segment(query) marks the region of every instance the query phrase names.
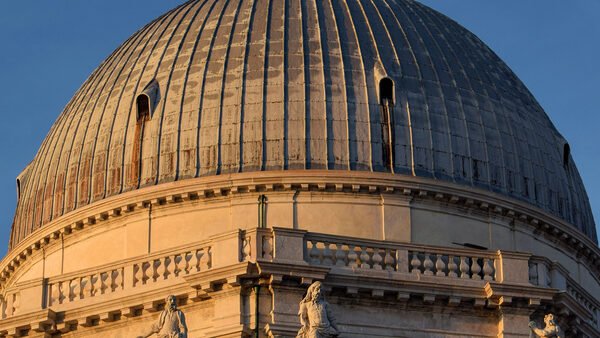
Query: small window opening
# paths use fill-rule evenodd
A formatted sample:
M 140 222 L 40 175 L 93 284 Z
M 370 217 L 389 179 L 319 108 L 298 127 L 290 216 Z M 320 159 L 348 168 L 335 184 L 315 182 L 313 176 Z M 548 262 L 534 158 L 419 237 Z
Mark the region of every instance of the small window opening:
M 381 120 L 382 148 L 382 156 L 383 164 L 387 170 L 393 172 L 393 168 L 394 144 L 395 144 L 393 116 L 394 104 L 393 99 L 394 89 L 392 80 L 388 78 L 385 78 L 380 81 L 379 86 L 381 113 L 380 122 Z
M 393 105 L 394 90 L 393 85 L 394 87 L 393 82 L 390 78 L 385 78 L 380 81 L 379 87 L 380 95 L 380 103 L 381 105 L 385 105 L 389 102 Z
M 258 227 L 261 228 L 265 228 L 267 227 L 266 212 L 267 204 L 268 200 L 266 196 L 261 194 L 258 198 Z
M 137 115 L 137 122 L 135 128 L 134 140 L 131 163 L 131 170 L 129 178 L 129 186 L 138 186 L 141 175 L 142 165 L 142 147 L 146 122 L 150 120 L 150 100 L 148 95 L 144 94 L 140 94 L 136 99 Z
M 137 109 L 137 121 L 139 122 L 149 118 L 150 112 L 150 103 L 149 98 L 146 94 L 141 94 L 137 97 L 136 101 Z
M 16 179 L 17 189 L 17 196 L 18 200 L 20 199 L 21 195 L 21 184 L 20 179 Z
M 568 143 L 565 143 L 563 149 L 563 167 L 568 170 L 570 158 L 570 147 Z

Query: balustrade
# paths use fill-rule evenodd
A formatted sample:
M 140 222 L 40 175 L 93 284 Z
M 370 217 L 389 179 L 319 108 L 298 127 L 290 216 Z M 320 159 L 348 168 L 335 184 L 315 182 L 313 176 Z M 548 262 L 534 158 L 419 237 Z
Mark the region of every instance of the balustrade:
M 133 264 L 133 287 L 144 285 L 166 280 L 196 272 L 208 270 L 211 266 L 211 247 L 184 251 L 177 254 L 161 257 L 140 262 Z
M 211 254 L 211 246 L 202 248 L 183 250 L 177 253 L 152 258 L 119 266 L 98 272 L 60 279 L 52 279 L 47 283 L 48 306 L 56 306 L 112 293 L 124 290 L 175 278 L 193 273 L 210 269 L 212 263 Z M 10 309 L 15 308 L 14 296 L 9 305 L 2 308 Z M 14 310 L 4 311 L 10 314 L 14 313 Z M 126 274 L 130 274 L 130 279 L 126 278 Z
M 78 300 L 90 298 L 119 291 L 124 288 L 123 277 L 125 268 L 121 267 L 97 273 L 63 280 L 54 280 L 49 282 L 47 287 L 49 291 L 48 294 L 48 302 L 49 306 L 53 306 L 73 302 Z
M 308 262 L 313 265 L 344 267 L 356 269 L 364 269 L 394 271 L 408 271 L 412 273 L 421 275 L 454 278 L 463 278 L 488 281 L 495 280 L 496 268 L 496 257 L 494 253 L 485 253 L 462 250 L 452 254 L 450 249 L 440 252 L 436 249 L 428 250 L 414 250 L 415 245 L 409 245 L 405 246 L 363 241 L 336 240 L 327 236 L 316 236 L 305 239 Z M 408 257 L 407 261 L 402 261 L 401 257 Z
M 397 262 L 396 249 L 392 248 L 379 247 L 341 242 L 337 243 L 333 243 L 326 241 L 310 240 L 306 242 L 308 247 L 307 249 L 309 258 L 309 263 L 316 265 L 334 266 L 356 268 L 393 271 L 397 271 Z
M 18 314 L 20 306 L 20 292 L 9 292 L 0 298 L 0 319 L 4 319 Z

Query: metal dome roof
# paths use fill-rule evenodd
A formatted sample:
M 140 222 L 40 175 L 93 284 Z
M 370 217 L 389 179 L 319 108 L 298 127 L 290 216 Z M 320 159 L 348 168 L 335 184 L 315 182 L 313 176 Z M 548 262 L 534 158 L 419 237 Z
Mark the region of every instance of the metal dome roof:
M 423 5 L 409 0 L 343 1 L 196 0 L 180 6 L 153 21 L 129 38 L 92 73 L 57 119 L 31 164 L 19 176 L 20 196 L 13 226 L 12 245 L 53 219 L 85 205 L 127 191 L 171 181 L 223 173 L 295 169 L 383 171 L 442 180 L 491 191 L 529 203 L 571 223 L 596 242 L 595 227 L 585 189 L 563 139 L 529 91 L 513 73 L 482 41 L 452 20 Z M 384 94 L 394 103 L 390 108 L 393 165 L 387 167 L 381 98 Z M 392 94 L 380 92 L 380 80 L 390 79 L 393 86 Z M 142 94 L 140 108 L 135 99 Z

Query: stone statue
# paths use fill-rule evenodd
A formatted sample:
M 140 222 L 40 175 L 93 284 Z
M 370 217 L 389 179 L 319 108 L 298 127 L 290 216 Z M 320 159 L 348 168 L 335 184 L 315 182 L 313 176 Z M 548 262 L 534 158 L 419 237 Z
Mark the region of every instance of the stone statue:
M 339 332 L 334 318 L 329 305 L 325 300 L 322 294 L 321 287 L 321 283 L 317 281 L 312 284 L 307 291 L 306 297 L 301 301 L 298 315 L 299 315 L 302 327 L 297 334 L 297 338 L 330 338 L 339 336 Z
M 529 328 L 531 329 L 530 338 L 538 338 L 536 337 L 545 338 L 563 338 L 565 337 L 560 328 L 557 324 L 555 320 L 554 315 L 550 313 L 545 316 L 544 319 L 545 327 L 542 329 L 537 327 L 537 324 L 533 321 L 529 323 Z
M 177 301 L 175 296 L 169 295 L 166 299 L 165 310 L 162 311 L 159 317 L 158 322 L 152 325 L 151 331 L 146 334 L 137 338 L 146 338 L 156 334 L 158 338 L 187 338 L 187 327 L 185 321 L 185 317 L 182 311 L 177 308 Z

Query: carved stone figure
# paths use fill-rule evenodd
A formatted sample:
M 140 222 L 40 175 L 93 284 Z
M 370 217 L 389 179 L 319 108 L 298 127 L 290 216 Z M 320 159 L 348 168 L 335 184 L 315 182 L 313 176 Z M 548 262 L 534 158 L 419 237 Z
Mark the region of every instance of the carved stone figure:
M 537 324 L 533 321 L 528 324 L 531 330 L 530 338 L 538 338 L 536 337 L 545 338 L 565 338 L 564 334 L 556 323 L 554 315 L 550 313 L 545 316 L 544 319 L 545 327 L 542 329 L 537 327 Z
M 335 320 L 329 305 L 325 300 L 322 294 L 320 282 L 315 282 L 308 288 L 306 296 L 301 302 L 298 315 L 299 315 L 302 326 L 297 335 L 297 338 L 324 338 L 339 337 L 339 332 Z
M 156 334 L 158 338 L 187 338 L 187 327 L 185 321 L 185 317 L 182 311 L 177 308 L 176 296 L 169 295 L 166 300 L 165 310 L 162 311 L 159 317 L 158 322 L 152 325 L 151 331 L 137 338 L 146 338 Z

